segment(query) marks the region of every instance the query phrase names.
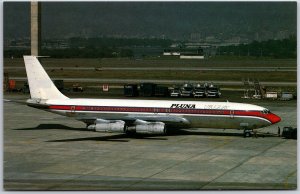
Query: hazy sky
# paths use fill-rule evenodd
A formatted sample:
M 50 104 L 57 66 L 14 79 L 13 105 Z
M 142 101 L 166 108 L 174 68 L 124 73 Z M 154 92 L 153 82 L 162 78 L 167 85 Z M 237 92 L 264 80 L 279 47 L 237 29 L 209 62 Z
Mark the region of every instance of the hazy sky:
M 76 36 L 85 36 L 89 37 L 106 36 L 128 36 L 147 37 L 154 36 L 159 37 L 163 35 L 168 38 L 178 39 L 182 39 L 190 37 L 191 33 L 198 33 L 201 37 L 214 36 L 222 38 L 237 36 L 242 36 L 249 37 L 268 35 L 273 36 L 281 32 L 288 33 L 296 33 L 296 21 L 297 9 L 296 2 L 219 2 L 42 2 L 42 38 L 60 38 Z M 4 38 L 30 37 L 30 3 L 26 2 L 4 2 Z

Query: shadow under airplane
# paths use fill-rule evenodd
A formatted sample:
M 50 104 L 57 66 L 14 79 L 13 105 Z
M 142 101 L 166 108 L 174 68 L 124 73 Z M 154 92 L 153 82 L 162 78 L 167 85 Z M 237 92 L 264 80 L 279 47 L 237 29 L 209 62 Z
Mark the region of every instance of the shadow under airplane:
M 129 142 L 129 140 L 124 140 L 124 138 L 129 138 L 151 140 L 168 140 L 167 136 L 168 137 L 174 136 L 189 135 L 199 135 L 220 136 L 238 136 L 242 137 L 244 133 L 234 133 L 230 132 L 230 133 L 222 131 L 218 132 L 196 131 L 176 129 L 177 130 L 168 130 L 166 135 L 141 134 L 132 133 L 124 134 L 119 134 L 108 136 L 95 137 L 77 138 L 70 139 L 50 140 L 46 142 L 62 142 L 83 141 L 112 141 L 125 142 Z M 41 124 L 37 126 L 32 128 L 24 128 L 12 129 L 15 130 L 49 130 L 53 129 L 64 130 L 85 131 L 92 131 L 85 128 L 75 128 L 60 124 Z M 260 137 L 273 136 L 275 135 L 268 133 L 258 133 L 257 135 Z
M 158 135 L 150 135 L 132 134 L 119 134 L 115 135 L 108 136 L 94 137 L 78 138 L 70 139 L 52 140 L 46 141 L 49 142 L 62 142 L 81 141 L 87 141 L 91 140 L 96 141 L 114 141 L 123 142 L 127 142 L 130 140 L 119 140 L 117 139 L 130 138 L 140 139 L 159 140 L 167 140 L 167 138 L 159 138 Z M 85 128 L 78 128 L 70 127 L 65 125 L 59 124 L 41 124 L 37 126 L 29 128 L 25 128 L 11 129 L 14 130 L 25 130 L 23 131 L 30 130 L 49 130 L 53 129 L 60 130 L 65 130 L 84 131 L 92 131 L 94 130 L 89 130 Z
M 25 128 L 11 129 L 14 130 L 40 130 L 57 129 L 66 130 L 83 131 L 90 131 L 90 130 L 83 128 L 78 128 L 70 127 L 65 125 L 59 124 L 39 124 L 39 125 L 35 127 Z
M 152 137 L 140 136 L 136 136 L 125 134 L 119 134 L 115 135 L 107 136 L 95 137 L 77 138 L 67 139 L 53 140 L 45 141 L 48 142 L 65 142 L 82 141 L 110 141 L 125 142 L 129 142 L 128 138 L 142 139 L 149 140 L 167 140 L 167 138 Z M 127 138 L 127 140 L 123 139 L 126 138 Z

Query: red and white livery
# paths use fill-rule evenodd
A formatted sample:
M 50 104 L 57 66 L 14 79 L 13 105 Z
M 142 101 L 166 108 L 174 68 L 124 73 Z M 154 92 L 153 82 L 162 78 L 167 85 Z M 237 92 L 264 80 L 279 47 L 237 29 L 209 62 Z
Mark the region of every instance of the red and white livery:
M 41 109 L 62 115 L 75 118 L 86 123 L 88 129 L 103 132 L 134 132 L 144 134 L 166 134 L 166 128 L 170 129 L 179 128 L 209 128 L 232 129 L 243 129 L 245 136 L 249 136 L 251 130 L 268 126 L 281 121 L 280 117 L 270 112 L 268 109 L 255 105 L 241 103 L 221 102 L 182 101 L 152 100 L 103 99 L 87 99 L 85 98 L 71 99 L 63 95 L 55 86 L 41 65 L 36 56 L 24 56 L 25 63 L 30 91 L 31 99 L 27 100 L 27 104 L 32 107 Z

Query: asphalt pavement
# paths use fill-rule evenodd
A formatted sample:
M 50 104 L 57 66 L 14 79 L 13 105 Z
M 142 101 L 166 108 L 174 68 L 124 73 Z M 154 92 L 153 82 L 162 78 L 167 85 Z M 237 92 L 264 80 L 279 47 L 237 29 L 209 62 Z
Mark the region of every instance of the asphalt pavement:
M 3 148 L 4 153 L 3 170 L 4 190 L 28 190 L 144 190 L 221 190 L 268 189 L 293 190 L 297 188 L 297 141 L 277 137 L 277 126 L 296 126 L 297 118 L 296 101 L 292 103 L 277 103 L 277 101 L 262 102 L 267 107 L 273 112 L 281 116 L 282 120 L 279 124 L 258 130 L 259 138 L 243 138 L 242 131 L 236 130 L 204 129 L 196 129 L 173 131 L 167 135 L 145 136 L 129 136 L 125 134 L 91 132 L 86 130 L 84 123 L 44 111 L 31 108 L 25 105 L 5 101 L 3 108 L 4 113 Z M 5 94 L 4 99 L 26 99 L 28 95 L 10 95 Z

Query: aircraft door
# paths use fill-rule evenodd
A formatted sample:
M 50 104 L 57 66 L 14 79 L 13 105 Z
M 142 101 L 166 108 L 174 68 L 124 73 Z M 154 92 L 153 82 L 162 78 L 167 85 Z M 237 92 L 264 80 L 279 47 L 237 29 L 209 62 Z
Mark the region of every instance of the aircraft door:
M 71 109 L 71 113 L 75 113 L 76 106 L 75 108 L 75 106 L 71 106 L 70 111 Z
M 170 115 L 170 109 L 168 108 L 166 108 L 165 113 L 166 111 L 166 115 Z
M 230 118 L 233 119 L 234 117 L 234 110 L 230 110 Z
M 70 105 L 70 109 L 66 111 L 66 115 L 71 117 L 74 116 L 75 116 L 75 114 L 76 106 L 72 105 L 71 107 Z

